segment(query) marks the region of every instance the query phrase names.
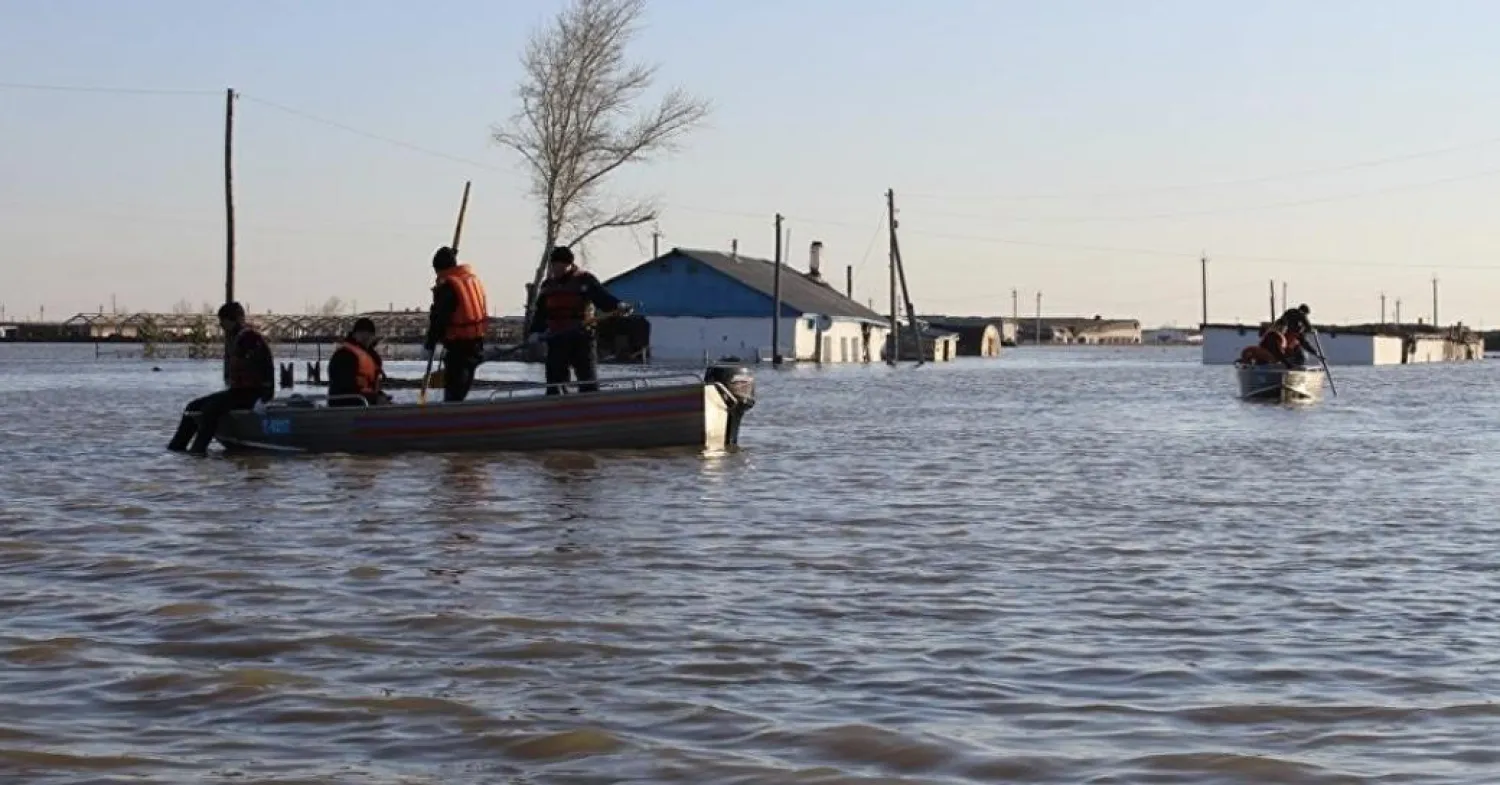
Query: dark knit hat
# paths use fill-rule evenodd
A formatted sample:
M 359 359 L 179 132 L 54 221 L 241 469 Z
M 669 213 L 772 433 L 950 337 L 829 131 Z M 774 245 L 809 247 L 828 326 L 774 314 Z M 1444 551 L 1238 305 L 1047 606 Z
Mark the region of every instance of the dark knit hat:
M 457 262 L 457 258 L 456 251 L 452 248 L 444 246 L 438 249 L 435 253 L 432 260 L 432 265 L 435 270 L 444 270 L 456 266 Z
M 243 319 L 245 316 L 245 311 L 243 307 L 239 302 L 231 301 L 222 305 L 218 310 L 217 317 L 221 319 Z
M 552 249 L 549 258 L 549 262 L 556 263 L 572 264 L 574 261 L 574 255 L 570 248 L 563 246 L 557 246 Z

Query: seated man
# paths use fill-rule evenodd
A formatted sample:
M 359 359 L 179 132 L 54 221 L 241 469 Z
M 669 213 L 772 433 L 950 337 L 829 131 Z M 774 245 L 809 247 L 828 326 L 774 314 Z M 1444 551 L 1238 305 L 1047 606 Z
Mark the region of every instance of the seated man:
M 374 348 L 378 340 L 373 320 L 360 318 L 331 357 L 328 364 L 329 381 L 328 390 L 329 406 L 357 406 L 361 403 L 352 396 L 360 396 L 369 405 L 391 404 L 392 398 L 381 390 L 385 376 L 382 359 Z
M 219 309 L 218 316 L 226 341 L 223 372 L 226 389 L 197 399 L 189 403 L 177 431 L 167 447 L 173 451 L 186 451 L 204 456 L 216 433 L 220 420 L 232 410 L 252 409 L 258 403 L 271 400 L 274 396 L 274 363 L 270 347 L 261 334 L 246 325 L 244 308 L 238 302 L 228 302 Z M 199 420 L 195 421 L 193 414 L 199 414 Z

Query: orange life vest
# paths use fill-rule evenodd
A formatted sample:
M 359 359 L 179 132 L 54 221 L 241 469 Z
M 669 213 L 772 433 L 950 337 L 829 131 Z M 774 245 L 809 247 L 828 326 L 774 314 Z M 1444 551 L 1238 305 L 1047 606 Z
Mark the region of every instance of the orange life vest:
M 1274 356 L 1281 356 L 1286 350 L 1286 344 L 1285 337 L 1281 331 L 1275 328 L 1271 328 L 1264 333 L 1260 342 L 1259 346 Z
M 543 313 L 548 331 L 553 332 L 573 330 L 585 323 L 592 315 L 594 307 L 584 294 L 584 277 L 575 270 L 563 277 L 550 279 L 544 282 L 538 300 L 538 306 Z
M 370 396 L 378 395 L 381 391 L 381 382 L 383 375 L 382 364 L 375 355 L 353 340 L 345 340 L 340 347 L 350 352 L 356 358 L 355 383 L 355 394 Z
M 263 378 L 262 369 L 250 358 L 243 357 L 248 349 L 256 343 L 264 344 L 264 338 L 252 328 L 243 327 L 226 348 L 224 364 L 224 376 L 226 385 L 231 389 L 240 390 L 259 390 L 273 386 L 273 380 Z
M 488 325 L 487 299 L 483 285 L 466 263 L 438 272 L 438 286 L 451 286 L 457 297 L 457 306 L 443 337 L 443 341 L 481 340 L 485 337 Z

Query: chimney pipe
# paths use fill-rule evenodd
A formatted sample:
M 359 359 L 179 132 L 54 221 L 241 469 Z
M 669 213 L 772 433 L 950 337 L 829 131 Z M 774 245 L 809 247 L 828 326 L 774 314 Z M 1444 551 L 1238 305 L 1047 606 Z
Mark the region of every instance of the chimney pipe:
M 738 243 L 737 239 L 731 239 L 731 257 L 737 260 L 738 254 Z
M 849 264 L 846 268 L 846 296 L 851 300 L 853 300 L 853 266 Z
M 822 241 L 813 241 L 810 245 L 809 254 L 808 271 L 809 277 L 817 280 L 821 279 L 820 268 L 820 258 L 822 246 Z

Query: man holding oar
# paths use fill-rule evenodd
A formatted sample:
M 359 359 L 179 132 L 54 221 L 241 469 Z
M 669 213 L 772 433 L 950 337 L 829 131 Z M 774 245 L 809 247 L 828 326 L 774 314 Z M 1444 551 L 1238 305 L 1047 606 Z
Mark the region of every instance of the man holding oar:
M 578 392 L 597 392 L 597 352 L 593 325 L 595 308 L 621 316 L 629 313 L 629 307 L 605 289 L 595 276 L 577 267 L 571 249 L 560 246 L 553 249 L 549 257 L 548 275 L 538 290 L 536 307 L 527 330 L 529 343 L 546 342 L 545 372 L 548 395 L 561 394 L 571 372 L 578 382 Z
M 444 349 L 444 402 L 460 402 L 466 398 L 483 357 L 484 341 L 488 325 L 488 314 L 486 294 L 482 283 L 467 264 L 459 264 L 455 250 L 446 246 L 438 249 L 433 258 L 432 265 L 437 275 L 437 283 L 434 287 L 428 332 L 424 345 L 423 358 L 430 361 L 437 345 L 441 343 Z

